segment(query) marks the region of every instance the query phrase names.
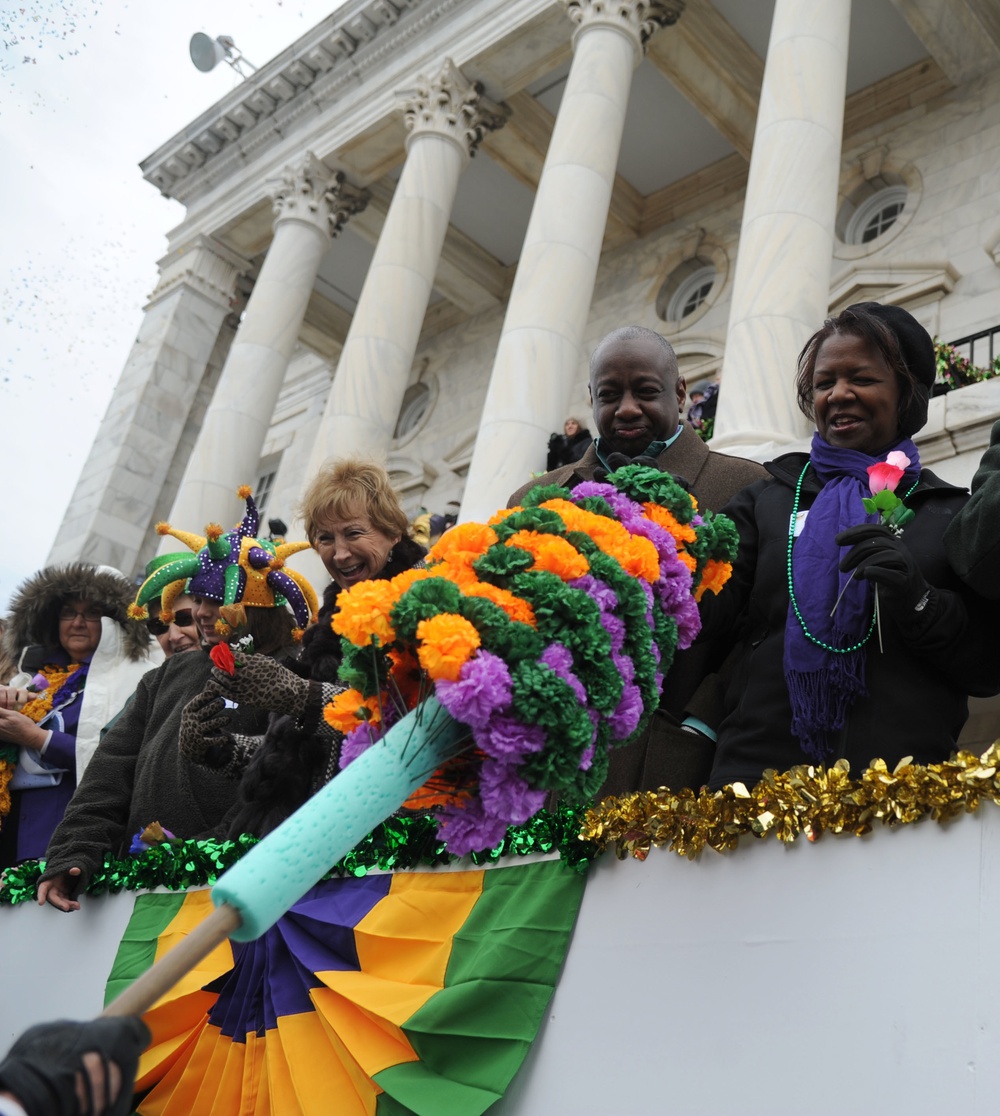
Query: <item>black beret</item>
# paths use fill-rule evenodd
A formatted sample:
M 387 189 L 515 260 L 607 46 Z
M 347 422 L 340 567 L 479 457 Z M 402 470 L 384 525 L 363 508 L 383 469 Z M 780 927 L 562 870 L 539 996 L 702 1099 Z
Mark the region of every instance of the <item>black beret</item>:
M 901 433 L 908 437 L 925 426 L 931 388 L 936 378 L 936 356 L 933 342 L 927 330 L 907 311 L 900 307 L 872 302 L 862 302 L 848 307 L 846 312 L 860 311 L 880 320 L 896 338 L 904 362 L 916 381 L 916 395 L 900 417 Z

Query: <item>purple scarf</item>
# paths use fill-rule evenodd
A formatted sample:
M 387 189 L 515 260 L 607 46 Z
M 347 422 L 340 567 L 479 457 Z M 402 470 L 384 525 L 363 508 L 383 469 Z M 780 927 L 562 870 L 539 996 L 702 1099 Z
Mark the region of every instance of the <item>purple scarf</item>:
M 855 450 L 832 447 L 817 432 L 813 437 L 810 462 L 823 486 L 809 511 L 802 531 L 793 544 L 793 581 L 795 598 L 806 626 L 813 636 L 834 647 L 853 646 L 864 639 L 870 628 L 873 604 L 870 582 L 839 571 L 839 563 L 845 551 L 833 541 L 840 531 L 867 522 L 877 522 L 877 516 L 865 512 L 861 499 L 870 494 L 867 468 L 894 450 L 902 451 L 911 461 L 901 482 L 901 496 L 920 475 L 919 453 L 913 442 L 905 438 L 876 458 Z M 831 755 L 828 734 L 842 728 L 852 704 L 866 693 L 864 648 L 846 654 L 830 652 L 807 638 L 790 600 L 786 622 L 784 649 L 784 670 L 792 712 L 791 731 L 799 740 L 804 753 L 821 763 Z M 843 594 L 833 616 L 829 615 L 842 590 Z

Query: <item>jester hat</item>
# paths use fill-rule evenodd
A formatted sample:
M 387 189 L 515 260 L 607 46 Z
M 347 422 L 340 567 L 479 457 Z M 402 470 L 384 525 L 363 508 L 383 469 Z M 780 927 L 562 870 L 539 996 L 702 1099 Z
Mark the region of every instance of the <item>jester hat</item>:
M 161 535 L 169 534 L 185 543 L 193 553 L 173 553 L 154 559 L 155 567 L 140 587 L 132 609 L 133 615 L 145 614 L 147 602 L 161 597 L 161 617 L 172 612 L 172 602 L 184 591 L 226 605 L 242 604 L 254 607 L 291 607 L 298 626 L 303 629 L 317 615 L 318 601 L 312 585 L 299 572 L 284 568 L 284 558 L 310 547 L 305 541 L 276 544 L 258 537 L 259 513 L 248 486 L 243 486 L 236 492 L 246 503 L 246 512 L 240 524 L 225 534 L 218 524 L 207 525 L 204 537 L 178 530 L 165 523 L 158 524 L 156 530 Z

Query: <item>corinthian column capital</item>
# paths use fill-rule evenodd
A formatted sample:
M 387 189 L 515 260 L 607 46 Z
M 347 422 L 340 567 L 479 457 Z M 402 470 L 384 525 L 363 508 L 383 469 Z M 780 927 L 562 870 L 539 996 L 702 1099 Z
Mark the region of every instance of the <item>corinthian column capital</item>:
M 297 220 L 311 224 L 326 236 L 336 237 L 350 216 L 364 209 L 370 197 L 369 193 L 350 184 L 341 171 L 330 171 L 312 152 L 307 152 L 300 162 L 286 166 L 277 178 L 267 184 L 271 198 L 275 229 L 284 220 Z
M 685 0 L 559 0 L 570 19 L 578 25 L 578 31 L 598 25 L 614 28 L 633 37 L 638 49 L 642 50 L 650 37 L 663 27 L 674 24 L 679 18 L 685 7 Z
M 470 157 L 487 132 L 501 128 L 510 114 L 505 106 L 497 105 L 484 96 L 480 83 L 469 82 L 449 57 L 434 77 L 419 76 L 415 90 L 400 93 L 405 125 L 408 131 L 407 147 L 416 136 L 429 133 L 445 136 L 458 144 Z

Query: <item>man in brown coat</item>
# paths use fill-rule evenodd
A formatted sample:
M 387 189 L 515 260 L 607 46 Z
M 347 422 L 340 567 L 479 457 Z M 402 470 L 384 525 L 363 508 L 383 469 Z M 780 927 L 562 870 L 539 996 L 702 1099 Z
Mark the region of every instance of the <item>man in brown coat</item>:
M 568 487 L 593 478 L 597 470 L 615 465 L 612 455 L 653 457 L 660 468 L 685 481 L 703 509 L 718 510 L 743 488 L 767 475 L 762 466 L 749 460 L 713 452 L 679 416 L 686 398 L 686 385 L 679 373 L 675 353 L 667 340 L 651 329 L 628 325 L 610 333 L 599 342 L 591 358 L 589 390 L 598 437 L 579 461 L 531 479 L 511 496 L 507 507 L 516 506 L 527 492 L 539 485 L 557 484 Z M 654 716 L 647 737 L 612 754 L 608 778 L 598 797 L 667 785 L 673 788 L 701 786 L 711 766 L 713 746 L 706 736 L 679 727 L 685 713 L 699 714 L 712 702 L 712 679 L 703 684 L 711 660 L 721 653 L 711 645 L 701 645 L 677 656 L 665 683 L 660 708 Z

